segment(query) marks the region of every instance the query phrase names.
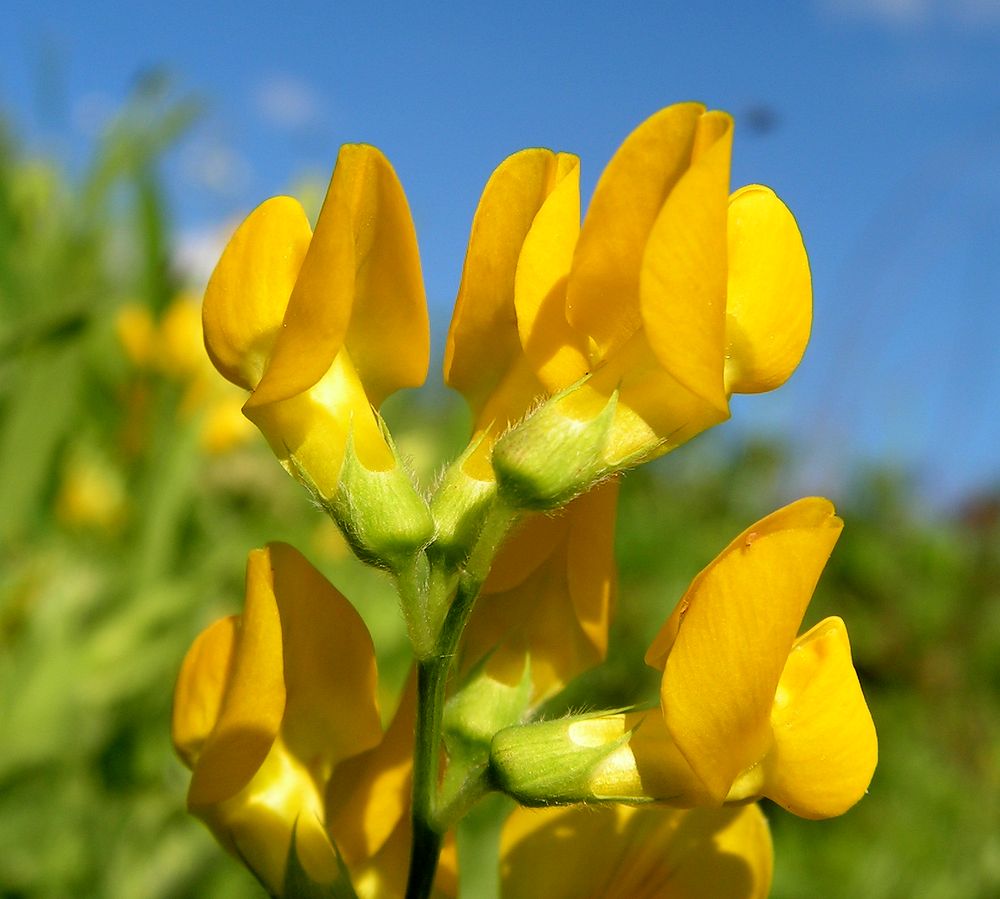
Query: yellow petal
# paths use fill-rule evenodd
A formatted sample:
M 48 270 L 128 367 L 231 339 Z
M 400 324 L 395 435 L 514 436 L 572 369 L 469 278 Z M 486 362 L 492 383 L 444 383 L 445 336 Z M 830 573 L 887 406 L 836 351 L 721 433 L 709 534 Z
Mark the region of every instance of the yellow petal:
M 377 678 L 373 643 L 364 622 L 349 601 L 292 546 L 274 542 L 268 546 L 273 575 L 273 587 L 280 617 L 284 655 L 284 678 L 287 697 L 281 733 L 288 750 L 309 767 L 319 782 L 327 780 L 338 761 L 369 749 L 381 740 L 382 732 L 376 696 Z
M 613 609 L 617 576 L 614 554 L 614 537 L 618 492 L 618 480 L 612 479 L 584 494 L 568 506 L 565 513 L 570 519 L 567 566 L 570 594 L 578 623 L 602 659 L 606 653 L 609 627 Z
M 783 384 L 799 364 L 809 338 L 811 323 L 811 281 L 808 261 L 800 232 L 791 213 L 769 188 L 751 184 L 735 192 L 730 199 L 728 215 L 728 274 L 726 334 L 727 352 L 726 379 L 729 392 L 752 393 L 768 391 Z
M 623 343 L 641 326 L 639 303 L 639 276 L 647 240 L 666 198 L 689 165 L 699 119 L 705 108 L 699 104 L 685 103 L 667 107 L 647 119 L 626 138 L 601 175 L 582 227 L 567 290 L 567 314 L 571 325 L 594 341 L 601 359 Z
M 529 663 L 535 702 L 605 658 L 614 591 L 614 526 L 618 485 L 613 480 L 574 500 L 557 516 L 536 516 L 528 520 L 501 550 L 463 636 L 460 667 L 464 672 L 487 657 L 486 669 L 490 676 L 507 684 L 517 684 Z
M 281 625 L 272 584 L 269 558 L 266 550 L 254 550 L 248 556 L 245 606 L 239 621 L 229 666 L 228 678 L 215 726 L 205 742 L 194 768 L 188 798 L 190 807 L 208 806 L 230 798 L 246 786 L 267 756 L 278 734 L 285 706 Z
M 473 430 L 476 437 L 484 433 L 484 438 L 464 467 L 467 473 L 483 480 L 493 480 L 494 476 L 490 461 L 493 444 L 499 435 L 522 419 L 538 400 L 546 394 L 546 387 L 538 378 L 525 356 L 520 356 L 513 359 L 510 367 L 496 381 L 475 412 Z
M 775 744 L 765 761 L 764 794 L 797 815 L 812 819 L 839 815 L 856 803 L 867 791 L 877 760 L 877 735 L 852 663 L 848 636 L 841 618 L 826 618 L 797 640 L 782 673 L 771 718 Z
M 748 805 L 737 808 L 674 810 L 648 806 L 637 808 L 621 806 L 586 808 L 515 809 L 504 825 L 501 838 L 501 896 L 505 899 L 653 899 L 703 899 L 762 899 L 768 895 L 772 874 L 772 847 L 767 823 L 757 806 Z
M 347 864 L 352 868 L 375 855 L 383 846 L 397 827 L 409 815 L 414 726 L 416 710 L 416 675 L 411 672 L 394 716 L 380 743 L 363 754 L 347 759 L 338 766 L 327 788 L 327 826 Z
M 565 512 L 557 515 L 536 514 L 526 518 L 505 541 L 494 562 L 482 589 L 484 594 L 505 592 L 519 585 L 547 559 L 551 556 L 555 549 L 566 537 L 568 520 Z
M 202 747 L 217 723 L 230 672 L 230 666 L 236 639 L 238 618 L 230 616 L 213 623 L 199 635 L 186 654 L 179 673 L 174 693 L 172 716 L 172 739 L 176 750 L 188 767 L 194 769 Z
M 420 386 L 426 377 L 429 360 L 429 323 L 416 235 L 405 193 L 392 166 L 380 151 L 367 145 L 346 145 L 341 150 L 337 166 L 347 169 L 351 176 L 352 210 L 357 268 L 354 302 L 345 344 L 373 405 L 377 408 L 389 394 L 401 388 Z
M 771 741 L 770 715 L 780 677 L 813 590 L 843 526 L 828 500 L 809 498 L 795 502 L 752 525 L 697 576 L 647 653 L 647 662 L 663 669 L 661 703 L 666 723 L 679 749 L 716 799 L 722 802 L 738 774 L 765 756 Z
M 565 307 L 566 286 L 580 227 L 579 159 L 568 154 L 557 154 L 556 183 L 540 208 L 525 238 L 517 265 L 514 293 L 518 330 L 522 347 L 534 371 L 552 393 L 577 381 L 588 372 L 585 338 L 567 322 Z
M 715 408 L 690 391 L 664 370 L 641 330 L 595 371 L 589 379 L 567 393 L 557 401 L 558 408 L 568 417 L 580 421 L 589 421 L 601 414 L 613 396 L 617 396 L 613 423 L 603 455 L 608 466 L 630 466 L 666 453 L 729 416 L 728 411 Z
M 345 145 L 341 150 L 315 232 L 294 287 L 268 368 L 250 403 L 265 404 L 297 395 L 317 383 L 346 344 L 373 404 L 379 404 L 386 394 L 399 387 L 420 384 L 426 372 L 429 336 L 421 275 L 413 226 L 402 190 L 390 164 L 376 148 L 364 145 Z
M 322 497 L 329 498 L 337 492 L 347 439 L 351 435 L 359 459 L 368 470 L 384 471 L 396 464 L 359 378 L 346 353 L 340 353 L 318 383 L 302 394 L 262 406 L 249 400 L 243 411 L 263 433 L 276 456 L 286 469 Z
M 697 135 L 698 151 L 670 192 L 650 232 L 642 260 L 640 284 L 641 313 L 649 343 L 664 369 L 679 383 L 717 409 L 728 409 L 724 380 L 727 236 L 726 221 L 733 120 L 722 112 L 708 112 L 699 121 Z
M 266 201 L 251 213 L 229 241 L 208 283 L 202 312 L 206 348 L 213 363 L 220 373 L 233 383 L 250 390 L 256 387 L 264 371 L 309 244 L 311 232 L 304 212 L 298 202 L 288 197 L 277 197 Z
M 477 416 L 480 407 L 521 353 L 514 302 L 515 273 L 524 241 L 535 218 L 552 189 L 570 174 L 563 155 L 542 149 L 527 149 L 510 156 L 494 171 L 485 187 L 473 221 L 463 273 L 445 349 L 444 376 L 446 383 L 463 394 Z

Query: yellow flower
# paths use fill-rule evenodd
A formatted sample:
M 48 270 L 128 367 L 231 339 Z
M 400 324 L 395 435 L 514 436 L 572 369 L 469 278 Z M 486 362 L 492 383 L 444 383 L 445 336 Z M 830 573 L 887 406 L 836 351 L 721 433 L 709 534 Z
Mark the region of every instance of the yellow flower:
M 446 383 L 463 394 L 474 416 L 470 452 L 460 460 L 450 483 L 474 499 L 491 494 L 495 482 L 490 457 L 496 436 L 523 417 L 548 390 L 534 372 L 521 343 L 516 312 L 523 242 L 533 223 L 551 214 L 554 207 L 579 217 L 578 158 L 542 149 L 527 149 L 508 158 L 495 171 L 485 187 L 473 221 L 463 274 L 445 349 L 444 374 Z M 604 659 L 615 584 L 613 545 L 618 484 L 611 482 L 578 500 L 556 517 L 533 516 L 520 525 L 497 556 L 465 632 L 459 652 L 463 671 L 486 659 L 486 673 L 508 684 L 518 683 L 527 661 L 536 702 Z
M 846 630 L 840 618 L 828 618 L 797 637 L 810 597 L 843 525 L 827 500 L 812 498 L 795 502 L 752 525 L 696 577 L 648 651 L 647 662 L 663 671 L 659 711 L 608 715 L 599 714 L 503 731 L 493 740 L 493 763 L 501 782 L 524 801 L 660 801 L 680 806 L 715 805 L 766 796 L 797 815 L 815 819 L 842 814 L 867 791 L 877 760 L 877 736 L 852 663 Z
M 767 822 L 756 804 L 720 809 L 677 810 L 646 806 L 640 807 L 516 809 L 507 820 L 501 836 L 501 896 L 505 899 L 698 899 L 763 899 L 768 895 L 772 874 L 772 846 Z
M 557 517 L 537 515 L 529 519 L 504 545 L 482 590 L 465 631 L 459 651 L 459 668 L 463 671 L 484 660 L 486 673 L 509 686 L 518 683 L 526 663 L 530 666 L 533 705 L 555 692 L 577 675 L 599 664 L 605 658 L 616 587 L 614 552 L 614 525 L 618 483 L 612 480 L 574 501 Z
M 271 198 L 250 214 L 227 245 L 206 289 L 203 316 L 206 349 L 220 374 L 251 393 L 243 412 L 261 429 L 281 463 L 325 500 L 335 496 L 349 443 L 364 469 L 379 472 L 395 469 L 396 461 L 374 409 L 397 388 L 420 385 L 425 377 L 429 350 L 429 330 L 416 240 L 406 200 L 392 167 L 377 149 L 363 145 L 342 146 L 314 234 L 299 203 L 288 197 Z
M 485 187 L 473 221 L 463 273 L 445 349 L 444 382 L 463 394 L 473 413 L 473 444 L 480 438 L 476 451 L 465 464 L 467 472 L 485 481 L 494 479 L 488 459 L 496 436 L 521 419 L 538 399 L 547 395 L 547 388 L 538 378 L 523 346 L 518 306 L 522 283 L 521 265 L 522 247 L 536 222 L 547 221 L 555 214 L 579 220 L 579 161 L 574 155 L 532 148 L 512 155 L 495 170 Z M 571 246 L 549 246 L 543 258 L 556 268 Z
M 408 772 L 396 773 L 401 734 L 412 742 L 412 727 L 393 725 L 384 739 L 376 699 L 376 670 L 372 641 L 361 619 L 347 600 L 292 547 L 277 543 L 249 554 L 244 614 L 216 621 L 197 638 L 183 662 L 175 692 L 172 731 L 175 748 L 192 771 L 188 808 L 205 821 L 223 846 L 245 862 L 271 892 L 282 895 L 293 832 L 300 863 L 312 881 L 328 885 L 340 876 L 335 840 L 350 871 L 375 882 L 378 855 L 409 813 Z M 337 813 L 354 783 L 379 784 L 365 800 L 373 806 L 345 819 Z
M 796 637 L 816 584 L 843 526 L 827 499 L 807 498 L 788 505 L 751 526 L 697 576 L 647 652 L 647 662 L 662 670 L 661 706 L 667 731 L 713 801 L 765 795 L 799 816 L 818 818 L 841 814 L 858 801 L 868 788 L 877 760 L 877 735 L 853 667 L 845 624 L 837 617 L 828 618 Z
M 581 471 L 583 486 L 546 488 L 553 496 L 585 489 L 586 479 L 660 455 L 729 416 L 729 395 L 773 390 L 787 379 L 802 357 L 811 325 L 811 285 L 807 258 L 797 226 L 789 211 L 770 189 L 755 184 L 728 193 L 733 120 L 727 115 L 690 102 L 662 109 L 628 136 L 601 176 L 582 227 L 579 223 L 578 175 L 575 166 L 538 202 L 533 220 L 508 226 L 494 241 L 497 256 L 516 258 L 514 306 L 518 336 L 531 373 L 554 399 L 519 428 L 502 441 L 495 461 L 508 481 L 535 480 L 534 470 L 552 460 L 551 435 L 565 432 L 574 438 L 566 458 L 570 460 L 588 423 L 595 422 L 593 471 Z M 483 319 L 481 356 L 487 357 L 490 320 Z M 507 192 L 530 191 L 520 181 Z M 566 468 L 563 458 L 550 464 Z

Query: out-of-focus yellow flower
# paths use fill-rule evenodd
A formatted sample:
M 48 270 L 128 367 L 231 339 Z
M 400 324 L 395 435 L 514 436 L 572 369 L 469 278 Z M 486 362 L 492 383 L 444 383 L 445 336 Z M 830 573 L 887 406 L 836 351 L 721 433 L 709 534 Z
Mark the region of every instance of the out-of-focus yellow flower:
M 128 358 L 139 368 L 154 371 L 185 386 L 178 413 L 183 417 L 200 416 L 200 444 L 206 452 L 214 454 L 225 453 L 249 439 L 253 433 L 253 426 L 240 412 L 245 395 L 234 386 L 219 380 L 204 350 L 199 299 L 192 294 L 182 293 L 176 297 L 164 313 L 159 322 L 155 322 L 147 307 L 129 303 L 119 311 L 116 321 L 116 331 Z
M 107 531 L 115 531 L 125 520 L 127 504 L 124 484 L 121 475 L 111 466 L 85 453 L 71 455 L 63 471 L 61 484 L 56 501 L 56 515 L 62 523 L 71 527 L 94 527 Z
M 772 879 L 773 855 L 768 824 L 757 805 L 718 809 L 675 810 L 649 806 L 639 807 L 516 809 L 506 821 L 501 838 L 501 896 L 505 899 L 734 899 L 765 899 Z
M 154 357 L 157 339 L 156 328 L 151 312 L 146 306 L 133 303 L 128 303 L 119 310 L 115 320 L 115 331 L 129 360 L 138 367 L 146 367 L 150 365 Z
M 261 429 L 281 463 L 322 498 L 329 499 L 336 493 L 349 442 L 364 469 L 386 472 L 397 464 L 375 411 L 387 395 L 400 388 L 419 385 L 425 377 L 429 351 L 429 331 L 416 239 L 404 193 L 389 163 L 375 147 L 348 144 L 342 148 L 314 233 L 299 202 L 286 196 L 269 199 L 250 214 L 227 245 L 206 289 L 203 318 L 206 348 L 220 374 L 251 393 L 243 412 Z
M 749 528 L 696 577 L 648 651 L 647 662 L 663 671 L 660 710 L 562 720 L 503 732 L 494 740 L 493 763 L 502 782 L 527 801 L 656 800 L 681 806 L 712 805 L 766 796 L 797 815 L 816 819 L 841 814 L 863 797 L 877 761 L 877 736 L 852 663 L 846 630 L 840 618 L 829 618 L 796 637 L 814 587 L 843 526 L 828 500 L 808 498 L 780 509 Z M 547 755 L 552 771 L 537 763 Z
M 729 395 L 771 390 L 786 380 L 802 357 L 811 326 L 811 284 L 807 258 L 796 223 L 784 205 L 769 188 L 753 184 L 729 194 L 732 118 L 688 102 L 660 110 L 628 136 L 600 178 L 583 225 L 579 225 L 578 177 L 575 166 L 545 195 L 524 179 L 507 179 L 506 193 L 516 208 L 535 197 L 533 220 L 497 223 L 492 258 L 514 258 L 516 326 L 529 372 L 554 399 L 541 410 L 534 430 L 530 420 L 504 440 L 497 461 L 507 478 L 528 477 L 553 454 L 542 446 L 542 434 L 575 433 L 594 421 L 595 476 L 666 452 L 729 416 Z M 491 319 L 480 322 L 481 357 L 496 359 L 507 351 L 488 347 Z M 516 164 L 517 155 L 504 163 L 498 173 Z
M 333 841 L 360 884 L 401 876 L 394 866 L 383 871 L 379 859 L 392 835 L 407 824 L 409 777 L 398 757 L 408 751 L 404 740 L 412 741 L 412 724 L 393 725 L 383 740 L 376 695 L 376 670 L 372 641 L 357 611 L 296 550 L 284 544 L 272 544 L 249 555 L 244 613 L 216 622 L 198 637 L 184 660 L 175 692 L 172 733 L 176 749 L 193 773 L 187 802 L 191 811 L 205 821 L 223 846 L 243 860 L 273 893 L 282 894 L 292 836 L 301 865 L 312 881 L 325 885 L 337 880 L 340 869 Z M 341 815 L 344 803 L 352 801 L 356 814 Z M 360 890 L 362 897 L 385 895 L 377 889 Z M 373 788 L 357 801 L 362 783 Z

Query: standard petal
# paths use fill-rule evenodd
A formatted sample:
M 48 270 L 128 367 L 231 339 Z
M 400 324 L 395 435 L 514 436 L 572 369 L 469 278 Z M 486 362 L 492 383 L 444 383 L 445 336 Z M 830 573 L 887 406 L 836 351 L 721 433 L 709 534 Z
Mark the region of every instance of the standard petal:
M 365 145 L 344 145 L 341 150 L 308 253 L 294 287 L 269 366 L 251 401 L 253 405 L 270 403 L 303 392 L 319 382 L 345 344 L 373 405 L 379 405 L 389 391 L 421 383 L 425 375 L 429 350 L 429 331 L 416 240 L 405 196 L 389 163 L 377 148 Z
M 522 347 L 534 371 L 552 393 L 577 381 L 587 373 L 588 363 L 585 340 L 567 321 L 565 307 L 566 285 L 580 228 L 579 161 L 576 156 L 557 154 L 556 183 L 540 208 L 525 238 L 518 261 L 515 280 L 515 302 L 518 330 Z
M 460 668 L 464 672 L 485 659 L 485 670 L 492 677 L 509 685 L 520 682 L 527 661 L 530 665 L 533 700 L 538 701 L 564 685 L 574 676 L 598 663 L 603 655 L 578 619 L 569 584 L 568 537 L 566 522 L 562 521 L 560 540 L 549 555 L 518 585 L 507 591 L 482 595 L 473 612 L 462 640 Z
M 699 119 L 693 161 L 669 193 L 651 230 L 642 259 L 640 283 L 641 314 L 647 338 L 662 367 L 683 386 L 718 410 L 728 409 L 724 380 L 727 243 L 726 219 L 733 122 L 727 114 L 712 111 Z
M 342 347 L 353 305 L 356 259 L 349 192 L 343 176 L 336 167 L 312 238 L 290 296 L 278 337 L 274 344 L 266 370 L 249 403 L 253 406 L 265 405 L 300 394 L 320 380 Z
M 382 732 L 376 696 L 377 678 L 373 643 L 363 620 L 346 598 L 294 548 L 284 543 L 271 543 L 268 548 L 284 649 L 285 712 L 281 726 L 282 737 L 289 751 L 311 770 L 318 783 L 326 782 L 337 762 L 373 747 L 381 740 Z
M 429 323 L 416 235 L 405 193 L 391 164 L 378 149 L 365 145 L 345 145 L 340 152 L 337 163 L 350 175 L 357 270 L 354 301 L 345 343 L 373 405 L 378 407 L 387 395 L 401 388 L 420 386 L 426 377 L 429 360 Z
M 285 706 L 281 625 L 274 593 L 267 550 L 254 550 L 248 556 L 244 612 L 240 617 L 231 658 L 227 685 L 215 726 L 205 742 L 194 769 L 188 796 L 189 807 L 196 808 L 216 804 L 235 795 L 249 782 L 268 754 L 278 734 Z
M 807 255 L 794 217 L 778 197 L 767 187 L 750 185 L 735 192 L 730 199 L 728 214 L 728 282 L 726 306 L 726 381 L 729 392 L 752 393 L 768 391 L 781 385 L 792 373 L 801 359 L 810 335 L 812 307 L 811 280 Z
M 555 515 L 537 514 L 526 518 L 505 541 L 493 564 L 482 589 L 483 595 L 505 592 L 519 585 L 547 559 L 566 538 L 569 510 Z
M 463 273 L 445 348 L 444 377 L 447 384 L 463 394 L 477 416 L 481 406 L 522 352 L 518 336 L 514 298 L 515 275 L 524 240 L 547 196 L 567 173 L 560 155 L 544 149 L 526 149 L 510 156 L 494 171 L 485 187 L 473 221 Z
M 675 810 L 647 806 L 638 808 L 621 806 L 590 808 L 515 809 L 505 824 L 501 838 L 501 896 L 505 899 L 591 899 L 683 899 L 710 896 L 714 899 L 762 899 L 768 894 L 772 873 L 772 846 L 766 821 L 755 804 L 738 808 Z
M 535 515 L 506 542 L 495 563 L 463 637 L 460 665 L 464 671 L 486 658 L 487 673 L 507 684 L 517 684 L 527 662 L 530 666 L 534 700 L 541 699 L 602 659 L 606 653 L 616 574 L 614 562 L 614 527 L 618 482 L 611 481 L 572 501 L 558 516 Z
M 641 264 L 649 234 L 667 196 L 689 165 L 699 120 L 705 108 L 700 104 L 685 103 L 667 107 L 643 122 L 626 138 L 601 175 L 582 227 L 567 288 L 567 317 L 575 328 L 593 340 L 597 358 L 604 358 L 640 328 L 639 283 Z
M 266 201 L 254 210 L 237 230 L 227 245 L 208 283 L 202 312 L 206 348 L 213 363 L 220 373 L 230 381 L 249 390 L 256 388 L 264 372 L 310 242 L 311 232 L 305 213 L 298 202 L 288 197 L 277 197 Z
M 822 818 L 839 815 L 856 803 L 868 789 L 877 761 L 877 734 L 853 666 L 846 628 L 842 620 L 833 616 L 819 623 L 796 641 L 781 676 L 771 717 L 775 744 L 764 763 L 764 794 L 796 815 L 809 818 Z
M 711 793 L 722 802 L 739 773 L 764 757 L 771 744 L 770 716 L 781 673 L 817 581 L 843 526 L 827 500 L 811 498 L 795 502 L 758 522 L 741 535 L 695 579 L 647 653 L 647 662 L 663 669 L 661 704 L 667 725 L 680 750 Z

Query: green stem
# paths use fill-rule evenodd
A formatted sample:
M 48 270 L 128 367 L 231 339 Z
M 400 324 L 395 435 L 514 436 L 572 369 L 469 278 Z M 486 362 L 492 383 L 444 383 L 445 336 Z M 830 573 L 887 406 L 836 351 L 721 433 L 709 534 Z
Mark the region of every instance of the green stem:
M 429 596 L 429 576 L 427 556 L 422 552 L 417 552 L 412 559 L 397 568 L 394 573 L 397 591 L 400 598 L 409 638 L 417 659 L 425 659 L 433 656 L 436 628 L 428 606 Z
M 448 824 L 439 813 L 438 781 L 440 770 L 441 733 L 447 681 L 461 636 L 492 561 L 516 517 L 514 510 L 497 502 L 488 516 L 479 540 L 470 557 L 466 570 L 459 578 L 456 592 L 439 631 L 433 653 L 427 658 L 418 658 L 418 685 L 414 756 L 412 812 L 413 836 L 406 899 L 425 899 L 430 895 L 438 862 L 442 840 Z
M 414 755 L 412 815 L 413 829 L 410 867 L 406 892 L 407 899 L 422 899 L 430 894 L 439 857 L 443 833 L 436 825 L 435 816 L 438 762 L 440 751 L 440 725 L 448 666 L 441 657 L 417 662 L 418 700 Z
M 418 689 L 414 755 L 412 811 L 413 837 L 411 860 L 406 895 L 407 899 L 423 899 L 430 895 L 445 829 L 437 817 L 437 799 L 442 723 L 447 679 L 458 642 L 482 582 L 462 578 L 443 625 L 434 657 L 417 662 Z

